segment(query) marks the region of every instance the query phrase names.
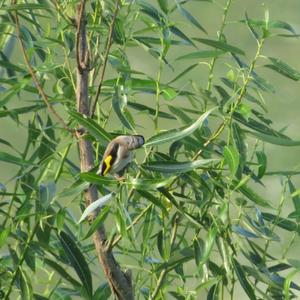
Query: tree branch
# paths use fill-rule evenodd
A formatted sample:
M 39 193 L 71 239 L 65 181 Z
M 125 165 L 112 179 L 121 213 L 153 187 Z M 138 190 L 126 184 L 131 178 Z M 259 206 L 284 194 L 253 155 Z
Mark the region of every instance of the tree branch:
M 102 87 L 104 79 L 105 72 L 108 59 L 109 52 L 112 44 L 112 37 L 115 21 L 118 13 L 120 2 L 120 0 L 116 0 L 116 4 L 114 14 L 110 25 L 108 37 L 107 41 L 106 48 L 104 56 L 104 60 L 102 70 L 100 77 L 100 81 L 96 94 L 95 98 L 94 103 L 92 106 L 91 112 L 90 114 L 91 118 L 93 118 L 95 111 L 97 102 L 98 102 Z
M 134 294 L 130 275 L 123 272 L 113 256 L 112 250 L 107 247 L 105 228 L 102 224 L 93 235 L 93 239 L 98 258 L 102 266 L 111 289 L 116 298 L 120 300 L 129 300 L 134 299 Z M 88 78 L 90 70 L 86 31 L 85 6 L 85 1 L 82 0 L 79 6 L 77 20 L 77 40 L 76 44 L 77 70 L 77 88 L 76 92 L 77 104 L 77 111 L 82 114 L 88 115 L 89 111 L 88 84 Z M 84 172 L 88 171 L 93 168 L 94 164 L 93 146 L 90 140 L 86 139 L 82 136 L 79 140 L 79 147 L 81 167 L 81 171 Z M 88 205 L 98 199 L 98 193 L 95 185 L 91 185 L 84 193 L 86 205 Z M 92 212 L 91 219 L 96 217 L 97 212 Z M 79 130 L 78 135 L 82 134 Z

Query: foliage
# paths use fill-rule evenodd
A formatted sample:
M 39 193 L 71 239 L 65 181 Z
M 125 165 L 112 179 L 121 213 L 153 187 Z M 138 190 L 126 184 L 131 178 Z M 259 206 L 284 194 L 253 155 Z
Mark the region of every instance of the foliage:
M 92 1 L 87 3 L 87 25 L 91 64 L 89 93 L 92 107 L 100 94 L 94 118 L 76 113 L 76 28 L 74 20 L 78 3 L 74 1 L 1 2 L 0 13 L 1 22 L 0 51 L 1 81 L 0 117 L 20 128 L 20 136 L 1 140 L 0 160 L 8 165 L 17 165 L 16 172 L 9 181 L 1 183 L 0 224 L 0 289 L 5 299 L 57 299 L 108 299 L 111 292 L 100 271 L 90 237 L 100 224 L 105 224 L 108 234 L 108 243 L 113 247 L 118 262 L 132 271 L 136 299 L 198 299 L 235 299 L 242 293 L 250 299 L 290 299 L 299 296 L 300 285 L 295 278 L 300 266 L 299 261 L 286 255 L 299 233 L 300 209 L 299 189 L 293 185 L 293 176 L 299 172 L 288 171 L 268 172 L 268 154 L 265 150 L 265 143 L 284 146 L 299 146 L 300 142 L 290 138 L 282 131 L 278 131 L 266 115 L 269 95 L 276 96 L 274 87 L 263 74 L 276 74 L 295 81 L 300 80 L 300 73 L 281 59 L 264 55 L 264 48 L 275 36 L 280 43 L 297 35 L 292 26 L 282 20 L 272 20 L 266 8 L 263 21 L 244 14 L 243 20 L 232 20 L 252 35 L 251 47 L 257 47 L 254 54 L 242 44 L 235 44 L 232 34 L 225 34 L 231 9 L 242 2 L 227 0 L 222 11 L 221 25 L 216 38 L 202 21 L 200 8 L 209 5 L 218 13 L 220 8 L 214 1 L 122 1 L 117 11 L 113 1 Z M 131 166 L 124 182 L 96 175 L 96 169 L 79 174 L 76 139 L 64 127 L 72 129 L 80 125 L 87 129 L 86 137 L 94 142 L 95 166 L 99 165 L 105 146 L 117 134 L 145 134 L 147 141 L 143 151 L 138 153 L 138 161 Z M 90 183 L 96 184 L 101 196 L 96 206 L 103 205 L 99 215 L 92 223 L 78 221 L 85 208 L 82 193 Z M 265 199 L 261 191 L 267 187 L 268 176 L 282 176 L 282 193 L 279 199 Z M 16 14 L 20 21 L 20 37 L 30 64 L 20 58 L 24 55 L 18 36 Z M 16 139 L 24 139 L 24 147 L 15 147 Z M 274 251 L 282 243 L 283 235 L 286 244 L 282 251 Z M 34 74 L 46 96 L 42 96 L 36 81 L 32 81 Z M 65 125 L 49 107 L 49 103 L 62 118 Z M 293 202 L 293 207 L 286 208 L 286 202 Z M 110 41 L 110 27 L 114 24 Z M 92 211 L 90 206 L 83 216 Z

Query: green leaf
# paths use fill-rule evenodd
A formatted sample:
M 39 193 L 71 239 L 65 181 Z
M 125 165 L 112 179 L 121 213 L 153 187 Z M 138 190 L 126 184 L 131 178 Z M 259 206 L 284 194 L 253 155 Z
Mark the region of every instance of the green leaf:
M 5 229 L 1 229 L 0 236 L 0 250 L 6 243 L 6 241 L 10 233 L 10 228 L 3 228 Z
M 75 240 L 68 235 L 68 234 L 63 231 L 62 230 L 58 236 L 59 238 L 63 248 L 71 264 L 76 272 L 82 283 L 89 298 L 90 299 L 92 299 L 93 291 L 92 282 L 92 278 L 90 270 L 84 256 L 74 241 Z
M 24 69 L 8 61 L 0 60 L 0 66 L 8 70 L 9 71 L 14 71 L 24 73 L 26 73 L 26 69 Z
M 162 92 L 161 90 L 163 96 L 165 100 L 170 101 L 175 99 L 178 95 L 178 94 L 175 89 L 171 88 L 172 87 L 168 87 L 163 89 L 162 88 Z
M 198 267 L 199 266 L 201 266 L 204 264 L 208 261 L 214 245 L 217 233 L 217 228 L 213 226 L 208 231 L 205 241 L 203 252 L 202 251 L 201 256 Z
M 26 10 L 39 10 L 37 9 L 45 10 L 49 10 L 49 8 L 48 6 L 44 4 L 30 3 L 23 3 L 19 4 L 15 4 L 6 6 L 2 5 L 0 6 L 0 10 L 9 11 Z
M 296 269 L 297 270 L 292 270 L 286 277 L 284 281 L 284 290 L 285 300 L 289 300 L 293 297 L 290 297 L 290 289 L 292 282 L 292 278 L 300 271 Z
M 223 151 L 225 161 L 228 165 L 231 173 L 233 176 L 235 175 L 238 169 L 239 165 L 239 153 L 235 147 L 233 146 L 225 146 L 224 149 L 224 153 Z
M 119 182 L 115 179 L 107 177 L 101 176 L 97 174 L 89 172 L 85 172 L 87 173 L 81 173 L 80 176 L 81 179 L 88 182 L 105 186 L 108 185 L 114 185 L 118 183 Z
M 84 236 L 82 239 L 83 240 L 84 240 L 91 236 L 100 226 L 105 220 L 108 215 L 110 211 L 110 207 L 108 206 L 101 209 L 101 210 L 90 226 L 90 227 L 88 231 Z
M 293 216 L 297 218 L 296 219 L 298 222 L 300 219 L 300 198 L 298 193 L 297 195 L 296 189 L 294 185 L 290 179 L 288 179 L 288 185 L 292 199 L 294 207 L 294 212 L 292 212 Z
M 250 200 L 255 203 L 261 206 L 266 207 L 271 207 L 268 201 L 267 201 L 260 196 L 256 193 L 250 188 L 244 184 L 244 185 L 238 188 L 239 191 Z
M 170 131 L 160 133 L 152 137 L 146 142 L 145 146 L 152 146 L 166 143 L 170 143 L 176 141 L 185 137 L 191 134 L 192 133 L 202 125 L 205 120 L 216 107 L 206 112 L 202 115 L 200 116 L 198 120 L 192 123 L 191 125 L 177 129 L 169 130 Z
M 0 118 L 3 117 L 5 117 L 9 115 L 16 116 L 20 114 L 31 113 L 45 108 L 45 105 L 43 104 L 38 104 L 40 105 L 35 105 L 22 107 L 8 110 L 1 110 L 0 113 Z
M 181 15 L 184 17 L 192 24 L 203 32 L 207 34 L 206 30 L 204 29 L 198 21 L 198 20 L 194 18 L 192 14 L 184 8 L 183 7 L 180 3 L 180 1 L 176 0 L 175 0 L 177 7 Z
M 162 179 L 148 179 L 134 178 L 129 181 L 125 182 L 125 184 L 127 184 L 133 188 L 135 189 L 142 190 L 153 190 L 159 188 L 160 188 L 169 184 L 176 178 L 174 177 L 168 177 L 170 178 Z
M 282 146 L 286 146 L 290 147 L 295 146 L 300 146 L 300 141 L 295 141 L 288 138 L 283 137 L 279 136 L 269 135 L 264 133 L 258 132 L 248 131 L 244 131 L 254 136 L 258 139 L 268 143 Z
M 74 111 L 68 111 L 69 115 L 74 119 L 81 125 L 85 127 L 88 132 L 98 140 L 105 142 L 103 143 L 108 143 L 111 141 L 112 137 L 109 133 L 104 130 L 97 122 L 90 118 Z
M 150 201 L 151 202 L 156 206 L 160 208 L 164 215 L 168 216 L 168 212 L 166 208 L 159 198 L 159 197 L 154 196 L 153 193 L 148 192 L 143 190 L 137 190 L 139 189 L 135 190 L 143 197 Z
M 130 122 L 130 116 L 128 119 L 128 115 L 129 113 L 121 98 L 120 97 L 118 92 L 116 91 L 113 97 L 112 102 L 113 108 L 119 119 L 123 125 L 125 127 L 130 130 L 133 130 L 135 125 Z
M 273 223 L 279 227 L 291 232 L 294 231 L 299 233 L 298 225 L 294 222 L 289 220 L 270 213 L 262 213 L 262 217 L 266 220 Z
M 21 298 L 25 300 L 32 300 L 33 298 L 33 293 L 32 286 L 30 280 L 30 278 L 21 267 L 19 267 L 19 271 L 20 277 L 19 275 L 20 280 Z
M 179 162 L 159 161 L 149 162 L 142 165 L 143 168 L 153 171 L 164 173 L 182 173 L 190 171 L 198 168 L 209 167 L 209 165 L 216 163 L 220 161 L 219 159 L 202 159 L 200 160 L 184 162 Z
M 68 273 L 67 273 L 66 269 L 56 262 L 52 260 L 47 258 L 43 258 L 44 263 L 46 264 L 53 269 L 63 278 L 69 282 L 75 287 L 79 288 L 79 290 L 82 286 L 81 284 Z
M 250 300 L 256 300 L 256 298 L 254 290 L 252 286 L 249 282 L 242 267 L 235 258 L 232 258 L 232 261 L 235 272 L 241 285 L 248 296 Z
M 199 42 L 207 45 L 224 51 L 242 55 L 245 55 L 245 52 L 242 50 L 236 47 L 221 41 L 206 39 L 199 38 L 195 38 L 195 40 Z
M 258 174 L 257 176 L 259 179 L 263 177 L 265 173 L 267 166 L 267 158 L 266 154 L 262 151 L 256 151 L 256 155 L 258 162 L 259 166 L 258 167 Z
M 158 0 L 158 3 L 162 11 L 167 14 L 168 12 L 168 0 Z
M 113 195 L 113 193 L 111 193 L 109 194 L 104 196 L 93 202 L 89 205 L 86 208 L 82 214 L 82 215 L 79 220 L 78 223 L 80 223 L 89 215 L 96 210 L 101 207 L 107 202 L 108 202 Z
M 46 210 L 49 206 L 55 195 L 56 191 L 56 184 L 52 181 L 48 182 L 50 183 L 45 184 L 41 184 L 39 187 L 39 194 L 38 192 L 39 200 L 38 198 L 39 203 L 44 210 Z
M 175 26 L 174 25 L 169 27 L 170 31 L 175 35 L 179 37 L 186 42 L 186 43 L 191 45 L 195 47 L 196 48 L 197 48 L 193 41 L 180 30 Z
M 23 159 L 10 154 L 5 152 L 0 152 L 0 161 L 4 161 L 5 162 L 14 164 L 22 166 L 32 165 L 31 164 L 29 161 L 23 160 Z
M 188 67 L 183 71 L 179 74 L 173 79 L 169 82 L 167 83 L 170 84 L 176 81 L 192 70 L 200 64 L 194 64 Z
M 299 72 L 295 69 L 289 66 L 289 65 L 282 61 L 276 58 L 268 57 L 272 64 L 268 64 L 263 66 L 271 69 L 286 77 L 287 77 L 295 81 L 298 81 L 300 78 L 300 72 Z
M 139 103 L 129 102 L 128 101 L 127 106 L 142 112 L 145 112 L 150 115 L 155 116 L 156 114 L 156 110 L 150 107 Z M 171 119 L 173 120 L 176 119 L 174 116 L 168 113 L 161 111 L 160 112 L 159 110 L 158 115 L 160 118 Z
M 176 266 L 184 263 L 189 261 L 194 258 L 194 249 L 191 247 L 187 247 L 182 249 L 173 251 L 173 252 L 171 256 L 167 263 L 163 263 L 163 264 L 159 266 L 158 271 L 164 269 L 171 270 L 175 268 Z
M 177 57 L 176 60 L 189 59 L 197 59 L 210 58 L 217 57 L 226 53 L 224 51 L 214 50 L 202 50 L 204 51 L 199 51 L 193 52 Z

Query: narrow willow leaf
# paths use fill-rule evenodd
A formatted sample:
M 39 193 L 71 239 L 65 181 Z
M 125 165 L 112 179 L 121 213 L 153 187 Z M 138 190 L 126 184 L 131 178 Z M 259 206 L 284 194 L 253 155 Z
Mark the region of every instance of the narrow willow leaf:
M 191 45 L 195 47 L 196 49 L 197 47 L 191 39 L 187 36 L 180 30 L 175 26 L 174 25 L 169 27 L 170 31 L 175 35 L 179 37 L 186 42 Z
M 170 178 L 162 179 L 142 179 L 134 178 L 129 181 L 125 182 L 130 186 L 131 186 L 136 189 L 141 190 L 151 190 L 163 187 L 171 183 L 175 178 L 176 177 L 168 177 Z
M 1 5 L 0 10 L 10 11 L 25 10 L 40 10 L 38 9 L 45 10 L 49 10 L 49 8 L 48 6 L 44 4 L 30 3 L 22 3 L 20 4 L 16 4 L 4 6 L 5 5 Z
M 5 117 L 9 115 L 13 116 L 17 116 L 21 114 L 29 113 L 33 113 L 34 112 L 45 108 L 45 105 L 42 105 L 38 104 L 40 105 L 35 105 L 22 107 L 8 110 L 1 110 L 0 113 L 0 118 L 3 117 Z
M 56 195 L 55 200 L 60 198 L 73 196 L 76 195 L 80 194 L 82 192 L 86 189 L 88 188 L 89 184 L 88 182 L 82 182 L 78 180 L 79 181 L 74 182 L 71 186 L 67 187 L 60 193 Z
M 80 176 L 81 179 L 91 183 L 107 186 L 105 185 L 114 185 L 118 183 L 119 182 L 115 179 L 114 179 L 107 177 L 101 176 L 97 174 L 89 172 L 85 172 L 87 173 L 81 173 Z
M 81 251 L 76 244 L 73 238 L 71 238 L 68 234 L 63 231 L 62 230 L 58 236 L 62 245 L 63 248 L 71 264 L 76 272 L 82 283 L 89 298 L 91 299 L 93 294 L 92 282 L 92 278 L 90 270 L 84 256 Z
M 142 112 L 145 112 L 150 115 L 155 116 L 156 114 L 156 110 L 148 106 L 138 103 L 136 103 L 128 101 L 127 106 Z M 174 116 L 168 113 L 162 111 L 158 111 L 158 115 L 160 118 L 171 119 L 176 119 Z
M 276 58 L 270 57 L 268 57 L 272 64 L 268 64 L 263 66 L 271 69 L 286 77 L 287 77 L 295 81 L 298 81 L 300 78 L 300 72 L 290 66 L 284 62 Z
M 293 201 L 294 209 L 295 209 L 293 213 L 294 218 L 295 216 L 298 222 L 300 219 L 300 199 L 299 194 L 295 193 L 296 191 L 296 189 L 294 185 L 290 179 L 288 181 L 288 185 L 291 195 Z
M 19 268 L 20 280 L 21 298 L 25 300 L 32 300 L 33 298 L 33 291 L 32 286 L 30 280 L 30 278 L 20 266 Z
M 67 272 L 66 269 L 59 264 L 53 260 L 47 258 L 43 258 L 43 262 L 49 266 L 53 269 L 63 278 L 69 282 L 75 287 L 79 288 L 79 289 L 83 286 Z
M 153 229 L 154 225 L 154 214 L 155 210 L 153 205 L 146 213 L 143 219 L 142 238 L 142 249 L 146 249 L 148 242 L 149 239 L 152 234 Z
M 255 300 L 258 298 L 256 298 L 254 290 L 252 286 L 248 280 L 243 269 L 243 268 L 235 258 L 232 258 L 232 261 L 235 272 L 241 285 L 248 296 L 250 300 Z
M 134 128 L 133 124 L 130 121 L 128 117 L 129 112 L 127 111 L 126 107 L 121 107 L 121 103 L 122 101 L 120 97 L 118 92 L 115 92 L 112 101 L 113 108 L 119 119 L 123 125 L 125 127 L 130 130 L 133 130 Z
M 284 281 L 284 290 L 285 300 L 288 300 L 292 298 L 290 294 L 290 288 L 292 284 L 292 278 L 300 271 L 296 269 L 296 270 L 291 271 L 286 277 Z
M 167 14 L 169 10 L 168 7 L 168 0 L 158 0 L 158 3 L 162 11 L 166 14 Z
M 10 228 L 5 228 L 1 230 L 0 235 L 0 249 L 5 245 L 8 237 L 10 233 Z
M 267 165 L 267 158 L 266 154 L 262 151 L 256 151 L 256 155 L 259 166 L 258 167 L 258 172 L 257 176 L 259 179 L 263 177 L 266 171 Z
M 163 230 L 160 230 L 157 235 L 157 247 L 160 255 L 165 261 L 166 257 L 164 249 L 164 234 Z
M 104 130 L 97 122 L 90 118 L 74 111 L 68 111 L 69 115 L 74 119 L 81 125 L 85 127 L 91 135 L 95 137 L 97 139 L 104 142 L 104 143 L 108 143 L 111 141 L 112 137 L 109 133 Z
M 300 141 L 295 141 L 288 138 L 281 137 L 279 136 L 269 135 L 264 133 L 251 131 L 244 131 L 254 136 L 258 139 L 268 143 L 277 145 L 290 147 L 295 146 L 300 146 Z
M 266 220 L 275 224 L 279 227 L 289 231 L 294 231 L 300 233 L 298 227 L 298 226 L 296 223 L 285 218 L 279 217 L 273 214 L 269 213 L 262 213 L 262 217 Z
M 186 74 L 192 70 L 200 64 L 194 64 L 188 67 L 183 71 L 175 77 L 175 78 L 168 82 L 168 85 L 178 80 Z
M 90 226 L 89 230 L 88 231 L 84 236 L 82 239 L 83 240 L 84 240 L 90 237 L 100 226 L 105 220 L 108 215 L 110 211 L 110 207 L 108 206 L 103 208 L 102 208 L 98 215 L 94 220 Z
M 138 3 L 141 7 L 140 11 L 146 14 L 156 21 L 159 24 L 164 21 L 165 18 L 163 14 L 162 14 L 153 6 L 149 3 L 145 1 L 139 1 Z
M 82 215 L 77 223 L 81 223 L 87 216 L 97 209 L 102 207 L 104 205 L 110 200 L 113 195 L 113 193 L 111 193 L 109 194 L 104 196 L 93 202 L 88 206 L 86 208 L 82 214 Z
M 164 215 L 168 216 L 168 212 L 167 209 L 159 198 L 160 197 L 156 197 L 153 193 L 142 190 L 137 189 L 136 191 L 143 197 L 151 202 L 156 206 L 160 208 Z
M 160 161 L 156 161 L 143 164 L 142 167 L 149 170 L 164 173 L 182 173 L 190 171 L 199 168 L 208 167 L 212 164 L 216 163 L 220 161 L 219 159 L 204 159 L 200 160 L 187 162 L 178 162 Z
M 232 227 L 232 231 L 243 236 L 247 238 L 259 238 L 259 236 L 248 230 L 247 230 L 244 228 L 238 225 L 233 225 Z
M 194 18 L 192 14 L 188 11 L 181 5 L 180 1 L 176 0 L 175 0 L 177 7 L 181 15 L 184 17 L 192 24 L 203 32 L 207 34 L 206 30 L 203 28 L 196 18 Z
M 208 231 L 204 244 L 204 248 L 202 253 L 201 258 L 199 262 L 199 266 L 201 266 L 206 263 L 209 259 L 211 252 L 215 243 L 216 235 L 217 235 L 217 231 L 216 227 L 211 227 Z
M 185 124 L 190 124 L 192 122 L 192 118 L 189 117 L 181 108 L 170 105 L 168 105 L 168 108 L 172 114 L 173 113 L 176 117 L 176 118 L 180 120 Z
M 4 161 L 5 162 L 14 164 L 22 166 L 30 165 L 32 164 L 28 161 L 21 159 L 23 158 L 17 157 L 15 156 L 5 152 L 0 152 L 0 161 Z
M 221 41 L 206 39 L 199 38 L 195 38 L 195 40 L 199 42 L 215 48 L 222 50 L 226 52 L 231 52 L 236 54 L 245 55 L 245 52 L 242 50 L 236 47 Z
M 56 184 L 52 181 L 48 182 L 50 183 L 44 184 L 40 184 L 38 192 L 38 206 L 42 208 L 43 211 L 46 211 L 48 208 L 55 195 L 56 191 Z
M 201 244 L 198 238 L 195 238 L 193 242 L 193 246 L 195 255 L 195 261 L 197 266 L 199 267 L 200 265 L 202 254 Z
M 165 100 L 170 101 L 174 99 L 178 96 L 178 94 L 175 89 L 171 88 L 172 87 L 168 87 L 163 89 L 162 90 L 161 92 Z
M 0 66 L 6 69 L 8 70 L 6 71 L 14 71 L 24 73 L 26 73 L 26 70 L 14 64 L 13 64 L 7 60 L 6 61 L 2 60 L 0 60 Z
M 252 189 L 245 185 L 242 186 L 237 189 L 245 196 L 250 200 L 255 203 L 261 206 L 266 207 L 271 207 L 268 201 L 267 201 L 260 196 L 252 190 Z
M 170 130 L 169 131 L 160 133 L 152 137 L 146 142 L 145 146 L 152 146 L 176 141 L 191 134 L 192 133 L 202 125 L 205 120 L 215 108 L 214 108 L 210 110 L 201 115 L 197 121 L 188 126 L 182 128 Z
M 189 59 L 197 59 L 210 58 L 217 57 L 226 53 L 224 51 L 214 50 L 208 51 L 210 50 L 202 50 L 204 51 L 199 51 L 190 53 L 177 57 L 176 60 Z
M 184 263 L 189 261 L 194 258 L 194 249 L 191 247 L 187 247 L 182 249 L 173 251 L 173 252 L 168 262 L 164 263 L 163 264 L 159 266 L 158 271 L 164 269 L 171 270 L 175 268 L 176 266 Z
M 234 146 L 225 146 L 224 149 L 224 153 L 223 151 L 225 161 L 228 165 L 231 173 L 233 176 L 235 175 L 239 166 L 239 161 L 240 159 L 239 154 L 237 150 Z

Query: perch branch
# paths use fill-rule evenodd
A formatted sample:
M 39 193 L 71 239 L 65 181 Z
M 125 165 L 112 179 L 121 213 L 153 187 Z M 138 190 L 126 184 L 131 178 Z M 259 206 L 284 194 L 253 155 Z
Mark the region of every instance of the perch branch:
M 103 268 L 105 276 L 116 299 L 121 300 L 134 300 L 134 294 L 130 274 L 123 272 L 115 259 L 111 249 L 107 248 L 107 240 L 104 226 L 102 224 L 93 235 L 93 240 L 99 261 Z M 77 60 L 77 88 L 76 92 L 77 104 L 77 111 L 82 114 L 88 115 L 89 111 L 88 84 L 88 78 L 90 70 L 86 31 L 85 6 L 85 1 L 82 0 L 79 6 L 77 22 L 77 45 L 76 50 L 78 53 L 76 54 Z M 81 171 L 84 172 L 91 170 L 94 166 L 93 146 L 90 140 L 86 139 L 82 136 L 78 141 L 79 147 L 81 167 Z M 91 185 L 85 190 L 84 194 L 86 205 L 88 205 L 98 199 L 98 193 L 95 185 Z M 93 214 L 89 217 L 93 220 L 96 216 L 97 212 L 93 212 Z M 78 135 L 81 134 L 80 130 L 77 131 Z

